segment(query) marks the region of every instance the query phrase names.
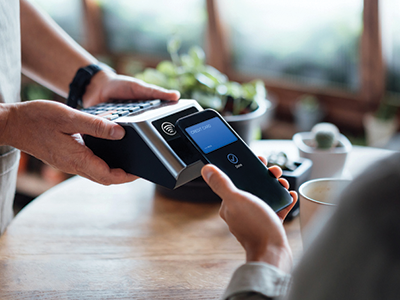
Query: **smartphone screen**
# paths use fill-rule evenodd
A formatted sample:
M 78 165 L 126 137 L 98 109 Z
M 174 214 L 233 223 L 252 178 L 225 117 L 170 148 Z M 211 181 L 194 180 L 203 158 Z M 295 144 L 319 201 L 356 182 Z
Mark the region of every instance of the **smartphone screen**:
M 222 147 L 238 140 L 238 139 L 232 132 L 218 117 L 212 118 L 184 129 L 187 132 L 204 154 L 207 154 Z
M 275 177 L 218 113 L 212 110 L 205 110 L 180 119 L 179 119 L 176 125 L 177 129 L 192 143 L 202 156 L 204 161 L 215 165 L 228 175 L 228 176 L 238 188 L 254 194 L 271 206 L 274 211 L 278 211 L 289 205 L 292 201 L 290 194 L 278 181 Z

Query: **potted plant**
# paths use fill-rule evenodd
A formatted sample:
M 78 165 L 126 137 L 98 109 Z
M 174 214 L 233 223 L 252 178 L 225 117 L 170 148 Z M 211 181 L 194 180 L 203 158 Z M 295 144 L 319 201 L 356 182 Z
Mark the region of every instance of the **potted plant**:
M 310 179 L 312 167 L 312 160 L 305 158 L 299 158 L 295 161 L 290 160 L 287 155 L 283 151 L 278 153 L 271 153 L 268 157 L 268 167 L 275 166 L 273 165 L 279 166 L 282 170 L 282 177 L 288 181 L 290 188 L 298 192 L 300 185 Z M 299 214 L 299 200 L 289 213 L 286 220 L 291 220 Z
M 272 117 L 269 113 L 272 107 L 272 103 L 266 99 L 266 90 L 264 84 L 261 80 L 256 80 L 242 84 L 228 80 L 227 76 L 205 62 L 205 52 L 199 47 L 195 46 L 190 48 L 187 54 L 177 54 L 180 47 L 180 40 L 174 38 L 168 42 L 167 48 L 172 60 L 165 60 L 161 62 L 154 68 L 147 68 L 142 72 L 134 76 L 139 79 L 166 88 L 179 90 L 182 98 L 196 99 L 203 108 L 212 108 L 219 112 L 248 145 L 253 140 L 256 132 L 266 117 Z M 170 190 L 158 185 L 156 190 L 165 196 L 186 201 L 199 202 L 217 202 L 221 199 L 210 189 L 201 177 L 200 177 L 174 190 Z
M 195 46 L 190 49 L 187 54 L 179 55 L 180 41 L 177 39 L 172 39 L 167 46 L 171 59 L 160 62 L 156 68 L 147 68 L 142 72 L 134 76 L 148 83 L 155 84 L 165 88 L 179 90 L 182 98 L 196 99 L 203 108 L 212 108 L 221 113 L 226 120 L 243 139 L 246 143 L 250 143 L 254 136 L 256 128 L 260 125 L 266 115 L 267 110 L 272 106 L 270 101 L 266 100 L 266 90 L 264 84 L 261 80 L 256 80 L 242 84 L 228 80 L 227 76 L 210 65 L 205 64 L 205 55 L 203 50 L 199 47 Z
M 313 126 L 322 120 L 324 113 L 321 105 L 317 97 L 313 95 L 307 94 L 303 94 L 297 101 L 294 107 L 293 113 L 296 126 L 298 131 L 310 131 Z
M 383 98 L 378 108 L 375 113 L 371 114 L 370 113 L 365 115 L 363 120 L 366 136 L 367 145 L 374 147 L 383 147 L 387 145 L 392 136 L 396 133 L 398 126 L 398 122 L 396 117 L 398 108 L 400 105 L 399 97 L 392 94 L 386 94 Z
M 293 136 L 293 140 L 299 151 L 300 158 L 301 157 L 312 159 L 313 165 L 310 179 L 326 177 L 341 177 L 348 153 L 352 150 L 352 146 L 349 140 L 342 134 L 341 134 L 336 126 L 330 123 L 320 123 L 315 125 L 310 132 L 303 132 L 297 133 Z

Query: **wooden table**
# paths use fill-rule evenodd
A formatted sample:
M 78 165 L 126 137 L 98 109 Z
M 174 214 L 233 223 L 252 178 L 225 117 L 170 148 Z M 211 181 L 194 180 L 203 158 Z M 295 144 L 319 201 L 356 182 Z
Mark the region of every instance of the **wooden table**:
M 154 185 L 141 179 L 129 184 L 108 187 L 99 185 L 79 177 L 74 177 L 44 193 L 19 213 L 0 240 L 0 299 L 146 299 L 219 299 L 234 270 L 244 262 L 244 251 L 218 215 L 219 204 L 196 204 L 168 199 L 156 193 Z M 302 248 L 298 218 L 284 224 L 296 261 L 301 255 Z M 372 160 L 391 152 L 375 149 L 357 147 L 347 163 L 351 170 L 358 161 L 365 161 L 366 157 Z M 256 152 L 266 154 L 271 150 L 284 149 L 292 155 L 296 155 L 291 141 L 262 141 L 253 145 Z

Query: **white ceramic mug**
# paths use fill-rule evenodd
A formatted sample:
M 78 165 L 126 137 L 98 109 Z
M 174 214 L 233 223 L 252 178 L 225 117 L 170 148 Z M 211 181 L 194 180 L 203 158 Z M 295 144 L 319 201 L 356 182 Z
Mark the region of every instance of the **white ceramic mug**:
M 322 178 L 308 181 L 302 184 L 299 189 L 300 213 L 300 223 L 303 242 L 304 243 L 312 229 L 307 227 L 320 226 L 312 221 L 317 214 L 328 214 L 332 212 L 336 206 L 337 197 L 349 184 L 352 180 L 335 178 Z

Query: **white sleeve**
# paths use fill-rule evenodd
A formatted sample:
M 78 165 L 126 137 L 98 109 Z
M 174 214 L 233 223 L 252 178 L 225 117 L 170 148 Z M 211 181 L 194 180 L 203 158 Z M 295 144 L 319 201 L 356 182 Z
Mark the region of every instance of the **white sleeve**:
M 235 271 L 227 288 L 226 289 L 222 299 L 229 300 L 240 300 L 245 299 L 249 300 L 268 299 L 286 294 L 290 283 L 291 277 L 290 275 L 267 263 L 255 262 L 247 263 L 241 266 Z

